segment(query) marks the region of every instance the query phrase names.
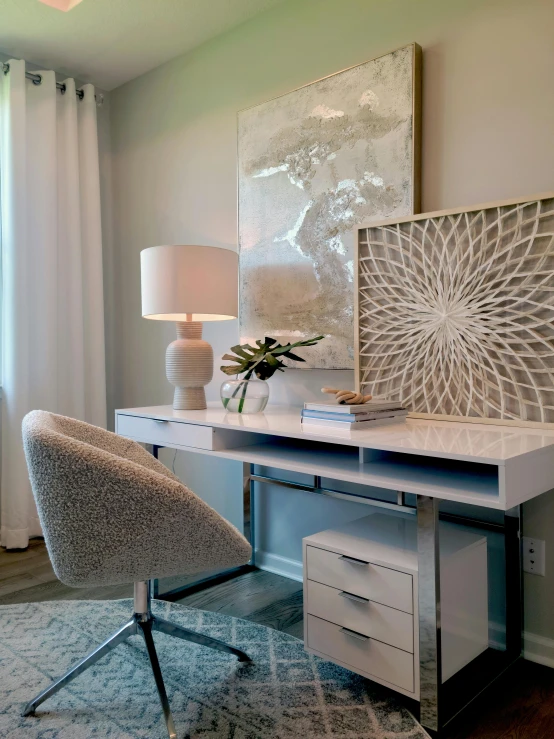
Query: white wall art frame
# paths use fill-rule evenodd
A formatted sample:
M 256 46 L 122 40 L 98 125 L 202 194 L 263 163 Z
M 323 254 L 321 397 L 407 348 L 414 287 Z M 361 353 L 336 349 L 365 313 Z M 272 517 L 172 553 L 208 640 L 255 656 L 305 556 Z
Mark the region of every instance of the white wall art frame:
M 367 223 L 355 229 L 356 257 L 356 379 L 359 388 L 380 397 L 404 401 L 413 417 L 554 428 L 554 192 L 526 198 Z
M 240 343 L 271 336 L 284 343 L 324 334 L 325 340 L 301 354 L 307 362 L 301 368 L 348 369 L 354 368 L 354 254 L 353 227 L 370 217 L 399 217 L 419 212 L 421 88 L 421 48 L 414 43 L 330 76 L 238 113 L 238 175 L 240 283 Z

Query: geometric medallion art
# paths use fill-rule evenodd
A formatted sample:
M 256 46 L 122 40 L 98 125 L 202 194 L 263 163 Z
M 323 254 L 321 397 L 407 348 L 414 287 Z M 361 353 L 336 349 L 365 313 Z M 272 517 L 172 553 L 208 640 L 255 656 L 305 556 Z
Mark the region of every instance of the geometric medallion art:
M 421 49 L 415 43 L 325 78 L 238 113 L 238 180 L 240 279 L 240 336 L 243 343 L 270 336 L 285 344 L 323 334 L 325 339 L 302 354 L 306 361 L 302 368 L 349 369 L 354 368 L 354 278 L 355 252 L 354 227 L 370 218 L 404 217 L 419 211 L 420 69 Z
M 554 424 L 554 194 L 533 199 L 421 215 L 371 224 L 358 229 L 357 310 L 357 379 L 362 390 L 376 396 L 402 401 L 412 413 L 536 424 Z
M 379 739 L 428 739 L 428 735 L 392 693 L 346 670 L 305 653 L 301 640 L 258 624 L 225 615 L 188 608 L 179 604 L 152 602 L 155 614 L 247 650 L 254 662 L 240 663 L 231 656 L 189 643 L 176 643 L 162 635 L 155 639 L 179 738 L 197 739 L 317 739 L 347 739 L 352 736 Z M 27 701 L 99 643 L 125 619 L 133 603 L 122 601 L 63 601 L 0 606 L 0 736 L 6 739 L 167 739 L 168 735 L 144 645 L 133 637 L 103 658 L 98 667 L 66 686 L 38 709 L 35 716 L 23 718 L 20 712 Z

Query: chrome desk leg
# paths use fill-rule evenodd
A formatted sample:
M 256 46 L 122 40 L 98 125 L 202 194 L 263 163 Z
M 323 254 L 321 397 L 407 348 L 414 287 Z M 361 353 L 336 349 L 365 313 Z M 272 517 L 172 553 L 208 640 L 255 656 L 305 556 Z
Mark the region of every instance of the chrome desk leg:
M 505 526 L 505 561 L 506 583 L 506 650 L 514 660 L 522 653 L 523 610 L 522 543 L 521 539 L 522 531 L 522 506 L 517 506 L 505 512 L 504 522 Z
M 251 478 L 253 465 L 249 463 L 243 463 L 243 529 L 244 535 L 248 540 L 252 548 L 252 556 L 249 564 L 255 567 L 255 556 L 254 517 L 254 486 Z
M 137 634 L 137 623 L 134 617 L 124 625 L 104 642 L 86 657 L 80 661 L 61 677 L 27 704 L 24 709 L 22 715 L 27 716 L 32 715 L 38 706 L 61 689 L 86 670 L 93 665 L 106 654 L 130 636 Z
M 221 641 L 200 633 L 193 632 L 179 625 L 164 620 L 155 616 L 152 618 L 152 629 L 173 637 L 221 651 L 236 656 L 240 662 L 250 662 L 251 658 L 246 653 L 227 644 Z
M 440 586 L 439 525 L 439 500 L 418 494 L 417 501 L 418 581 L 420 673 L 420 723 L 427 729 L 437 732 L 440 728 L 440 695 L 442 682 L 441 667 L 441 611 Z
M 164 447 L 158 445 L 150 444 L 145 444 L 143 445 L 146 449 L 155 459 L 159 459 L 159 450 Z M 157 598 L 159 593 L 159 584 L 158 579 L 153 579 L 149 582 L 151 583 L 150 587 L 154 598 Z
M 139 627 L 145 642 L 147 651 L 149 657 L 165 719 L 169 739 L 177 739 L 177 735 L 167 695 L 159 662 L 152 635 L 152 620 L 146 621 L 139 621 Z

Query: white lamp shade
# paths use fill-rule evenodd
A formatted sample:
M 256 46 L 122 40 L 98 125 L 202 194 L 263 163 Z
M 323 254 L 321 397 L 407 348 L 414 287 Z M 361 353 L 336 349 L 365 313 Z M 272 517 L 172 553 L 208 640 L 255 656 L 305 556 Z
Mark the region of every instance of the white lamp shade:
M 141 253 L 142 316 L 149 319 L 175 321 L 212 321 L 236 318 L 238 314 L 238 254 L 231 250 L 209 246 L 187 245 L 169 245 L 146 248 Z

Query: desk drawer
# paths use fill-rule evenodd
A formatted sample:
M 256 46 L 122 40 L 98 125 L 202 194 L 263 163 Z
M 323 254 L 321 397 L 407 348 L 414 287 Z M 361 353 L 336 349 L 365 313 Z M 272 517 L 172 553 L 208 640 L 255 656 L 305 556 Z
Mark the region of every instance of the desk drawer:
M 148 418 L 120 414 L 118 418 L 117 433 L 123 436 L 127 436 L 142 442 L 164 446 L 190 447 L 208 450 L 216 450 L 217 446 L 214 437 L 214 431 L 212 427 L 169 421 L 158 421 Z
M 308 614 L 308 647 L 337 661 L 350 666 L 354 671 L 358 671 L 401 688 L 410 692 L 414 692 L 414 663 L 412 654 L 370 638 L 362 639 L 358 638 L 354 635 L 341 631 L 341 627 Z
M 348 592 L 408 613 L 413 613 L 412 576 L 407 574 L 359 560 L 350 559 L 336 553 L 308 546 L 307 551 L 307 578 L 339 590 L 344 590 Z
M 313 581 L 307 581 L 307 600 L 306 609 L 308 613 L 365 635 L 408 652 L 413 652 L 413 616 L 409 614 L 372 601 L 354 600 L 360 596 L 353 596 L 345 591 L 341 591 Z

